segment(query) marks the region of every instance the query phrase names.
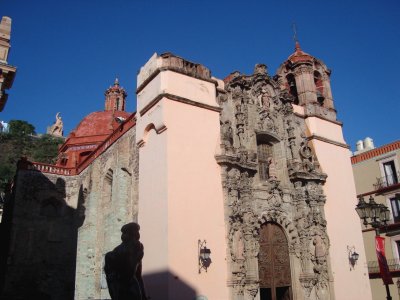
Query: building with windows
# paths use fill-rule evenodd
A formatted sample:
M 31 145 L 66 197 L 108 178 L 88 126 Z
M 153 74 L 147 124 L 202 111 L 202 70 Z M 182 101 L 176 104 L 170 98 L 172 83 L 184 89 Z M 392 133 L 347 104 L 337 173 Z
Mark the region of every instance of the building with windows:
M 371 139 L 367 138 L 363 141 L 357 141 L 357 150 L 351 158 L 353 169 L 355 183 L 358 197 L 362 197 L 367 201 L 372 196 L 376 203 L 385 205 L 390 209 L 391 215 L 391 220 L 387 226 L 379 228 L 379 232 L 386 238 L 385 245 L 385 251 L 391 275 L 395 284 L 390 286 L 390 289 L 393 299 L 399 299 L 399 290 L 400 265 L 400 181 L 400 141 L 396 141 L 386 145 L 375 148 Z M 363 233 L 364 241 L 368 263 L 368 270 L 372 289 L 373 299 L 383 299 L 386 295 L 385 287 L 380 276 L 374 241 L 375 233 L 374 229 L 364 228 Z
M 257 64 L 252 74 L 232 73 L 223 80 L 213 77 L 207 67 L 172 54 L 153 55 L 140 70 L 137 80 L 137 113 L 125 113 L 126 94 L 117 82 L 106 91 L 105 110 L 88 114 L 61 146 L 56 166 L 20 160 L 13 190 L 3 218 L 9 229 L 6 243 L 2 244 L 7 259 L 3 293 L 4 299 L 16 299 L 36 296 L 42 299 L 109 299 L 103 270 L 104 254 L 119 244 L 121 225 L 137 220 L 141 227 L 141 239 L 144 245 L 143 274 L 148 294 L 153 299 L 284 300 L 372 299 L 360 225 L 355 210 L 356 194 L 349 156 L 349 148 L 343 138 L 341 122 L 337 120 L 330 84 L 330 71 L 322 61 L 304 52 L 297 42 L 295 50 L 282 64 L 274 77 L 269 74 L 264 64 Z M 347 250 L 350 244 L 360 253 L 359 264 L 350 269 Z

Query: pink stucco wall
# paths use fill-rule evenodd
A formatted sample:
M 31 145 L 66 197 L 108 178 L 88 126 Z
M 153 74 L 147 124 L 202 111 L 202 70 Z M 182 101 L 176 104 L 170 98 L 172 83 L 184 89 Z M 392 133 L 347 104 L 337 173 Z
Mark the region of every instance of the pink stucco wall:
M 355 209 L 357 202 L 356 193 L 350 160 L 350 154 L 349 149 L 324 141 L 313 139 L 312 143 L 323 172 L 329 175 L 324 186 L 324 191 L 327 197 L 325 208 L 328 235 L 330 240 L 330 259 L 334 284 L 335 299 L 345 300 L 366 299 L 372 299 L 366 263 L 366 257 L 362 237 L 360 221 Z M 343 139 L 340 125 L 335 124 L 318 118 L 309 118 L 306 122 L 311 135 L 313 134 L 329 138 L 334 142 L 342 143 Z M 354 246 L 356 251 L 361 255 L 354 269 L 350 269 L 348 257 L 347 246 Z
M 154 287 L 149 292 L 152 299 L 185 299 L 182 293 L 186 293 L 190 298 L 200 294 L 210 299 L 229 299 L 227 283 L 226 240 L 223 206 L 223 199 L 220 168 L 215 159 L 215 151 L 219 138 L 219 112 L 189 104 L 163 98 L 158 103 L 137 119 L 137 136 L 140 143 L 144 142 L 139 153 L 139 220 L 145 252 L 143 263 L 143 273 L 148 285 Z M 215 88 L 214 84 L 169 71 L 163 71 L 138 96 L 138 109 L 146 106 L 156 95 L 167 92 L 200 103 L 217 107 L 215 100 Z M 212 262 L 207 272 L 198 273 L 198 239 L 207 241 L 207 247 L 211 249 Z
M 168 234 L 169 250 L 169 266 L 177 276 L 184 278 L 197 290 L 197 294 L 206 296 L 210 299 L 229 299 L 227 292 L 227 275 L 225 231 L 222 187 L 220 173 L 220 168 L 215 159 L 215 146 L 218 140 L 219 132 L 219 113 L 178 102 L 168 101 L 166 109 L 168 133 L 168 166 L 169 230 Z M 212 263 L 207 272 L 198 273 L 198 267 L 197 248 L 199 239 L 207 241 L 207 247 L 211 249 Z

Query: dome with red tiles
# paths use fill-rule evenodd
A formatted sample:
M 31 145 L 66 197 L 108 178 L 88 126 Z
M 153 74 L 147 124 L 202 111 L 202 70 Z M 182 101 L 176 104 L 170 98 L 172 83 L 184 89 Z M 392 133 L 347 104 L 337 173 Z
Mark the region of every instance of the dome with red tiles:
M 102 111 L 100 112 L 94 112 L 90 114 L 83 119 L 72 133 L 73 137 L 82 137 L 104 135 L 108 135 L 112 133 L 120 124 L 123 121 L 131 115 L 130 113 L 123 111 Z
M 288 60 L 293 63 L 306 62 L 311 62 L 313 61 L 313 57 L 307 53 L 303 52 L 300 46 L 299 42 L 296 42 L 295 51 L 291 56 L 289 56 Z

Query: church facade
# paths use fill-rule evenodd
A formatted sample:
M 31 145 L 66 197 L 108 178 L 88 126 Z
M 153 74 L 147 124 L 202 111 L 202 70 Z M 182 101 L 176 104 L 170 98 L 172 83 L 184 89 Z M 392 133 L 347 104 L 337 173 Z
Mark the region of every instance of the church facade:
M 148 295 L 153 299 L 263 300 L 268 299 L 372 299 L 359 220 L 355 211 L 356 197 L 349 150 L 342 136 L 342 125 L 337 119 L 330 84 L 330 71 L 322 61 L 304 52 L 297 42 L 295 51 L 280 67 L 275 76 L 269 76 L 266 65 L 256 64 L 253 74 L 247 75 L 235 72 L 223 80 L 212 77 L 208 68 L 169 53 L 152 56 L 139 72 L 137 83 L 137 110 L 135 114 L 125 113 L 126 93 L 117 81 L 106 92 L 105 110 L 88 115 L 69 136 L 60 150 L 57 164 L 53 166 L 24 161 L 20 163 L 6 219 L 9 225 L 8 256 L 3 295 L 16 298 L 21 297 L 24 289 L 15 288 L 27 283 L 20 278 L 36 278 L 34 284 L 25 287 L 54 299 L 109 299 L 103 270 L 104 254 L 118 245 L 121 225 L 135 220 L 141 225 L 141 239 L 144 245 L 143 275 Z M 351 245 L 360 253 L 359 263 L 351 268 L 347 250 Z

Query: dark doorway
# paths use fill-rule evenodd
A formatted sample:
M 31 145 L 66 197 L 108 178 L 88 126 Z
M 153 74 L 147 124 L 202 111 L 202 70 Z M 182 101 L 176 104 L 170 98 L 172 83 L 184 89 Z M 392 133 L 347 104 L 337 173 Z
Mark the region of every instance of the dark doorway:
M 287 239 L 283 230 L 279 225 L 272 223 L 264 223 L 260 229 L 260 243 L 259 262 L 260 296 L 260 300 L 291 300 L 292 298 L 290 262 Z

